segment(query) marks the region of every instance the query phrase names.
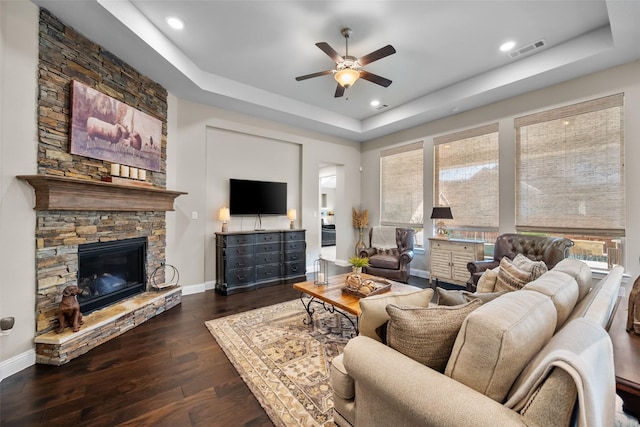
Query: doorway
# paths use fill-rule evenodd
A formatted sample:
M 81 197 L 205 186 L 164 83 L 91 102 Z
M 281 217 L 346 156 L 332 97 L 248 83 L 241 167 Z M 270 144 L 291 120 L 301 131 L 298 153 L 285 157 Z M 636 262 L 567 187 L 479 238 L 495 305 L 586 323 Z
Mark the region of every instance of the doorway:
M 319 202 L 321 245 L 320 253 L 323 259 L 335 262 L 336 258 L 337 238 L 337 225 L 336 214 L 338 210 L 336 205 L 337 171 L 336 173 L 337 165 L 321 164 L 319 171 L 319 192 L 320 198 Z

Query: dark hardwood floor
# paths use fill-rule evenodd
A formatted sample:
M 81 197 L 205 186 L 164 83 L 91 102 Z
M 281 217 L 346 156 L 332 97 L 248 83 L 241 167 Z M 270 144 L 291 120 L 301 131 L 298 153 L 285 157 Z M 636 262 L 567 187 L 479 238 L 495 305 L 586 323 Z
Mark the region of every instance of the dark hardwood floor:
M 182 304 L 154 318 L 60 367 L 37 364 L 1 381 L 0 418 L 2 426 L 172 426 L 273 426 L 270 420 L 205 326 L 204 321 L 298 298 L 299 294 L 287 284 L 263 288 L 250 292 L 228 296 L 221 296 L 212 291 L 182 297 Z M 422 287 L 426 286 L 426 280 L 413 278 L 409 283 Z

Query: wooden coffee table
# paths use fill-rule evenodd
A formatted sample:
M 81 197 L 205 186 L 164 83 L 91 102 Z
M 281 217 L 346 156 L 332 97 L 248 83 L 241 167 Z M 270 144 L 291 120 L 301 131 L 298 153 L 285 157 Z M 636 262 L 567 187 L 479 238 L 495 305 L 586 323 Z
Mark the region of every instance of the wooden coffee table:
M 362 299 L 352 295 L 343 293 L 342 289 L 345 285 L 345 280 L 349 273 L 334 276 L 329 278 L 328 285 L 316 285 L 313 280 L 293 284 L 293 288 L 301 292 L 300 299 L 308 315 L 307 324 L 312 322 L 312 316 L 315 311 L 311 306 L 314 304 L 318 304 L 328 312 L 341 314 L 350 321 L 357 333 L 358 329 L 357 321 L 361 313 L 359 301 Z M 413 291 L 420 290 L 421 288 L 385 279 L 392 285 L 389 292 L 404 291 Z M 376 276 L 365 274 L 361 274 L 362 279 L 374 279 Z M 355 323 L 349 315 L 354 315 L 356 319 Z

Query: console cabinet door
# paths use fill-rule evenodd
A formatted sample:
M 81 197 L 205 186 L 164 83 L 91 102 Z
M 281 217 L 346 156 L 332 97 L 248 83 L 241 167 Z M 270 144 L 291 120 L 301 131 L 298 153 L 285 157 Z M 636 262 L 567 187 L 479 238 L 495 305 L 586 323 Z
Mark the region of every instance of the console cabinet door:
M 431 281 L 437 280 L 462 286 L 465 286 L 470 274 L 467 269 L 467 264 L 472 261 L 476 261 L 484 258 L 484 243 L 480 241 L 476 241 L 453 239 L 437 239 L 433 238 L 428 240 L 430 241 L 430 275 Z

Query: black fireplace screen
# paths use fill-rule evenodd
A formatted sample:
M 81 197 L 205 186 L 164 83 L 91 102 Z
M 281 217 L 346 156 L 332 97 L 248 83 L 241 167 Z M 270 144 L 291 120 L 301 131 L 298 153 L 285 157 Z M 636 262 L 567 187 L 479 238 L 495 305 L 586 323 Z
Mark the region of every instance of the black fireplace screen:
M 78 250 L 78 285 L 82 291 L 78 298 L 80 304 L 81 312 L 85 314 L 107 306 L 130 296 L 145 291 L 146 275 L 146 254 L 147 238 L 135 238 L 108 242 L 102 242 L 79 245 Z

